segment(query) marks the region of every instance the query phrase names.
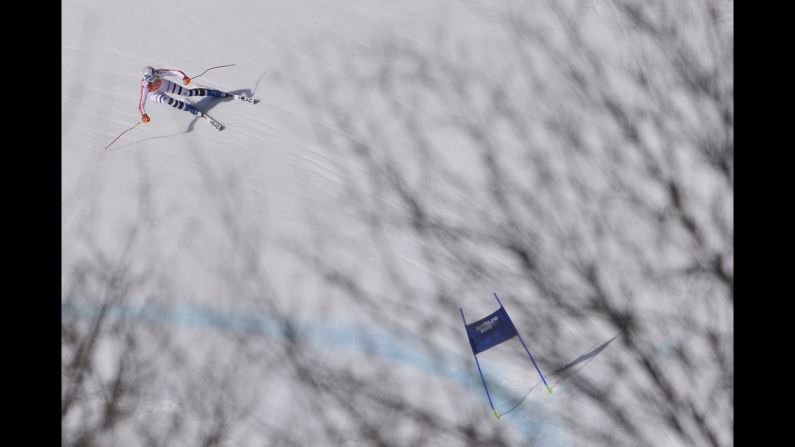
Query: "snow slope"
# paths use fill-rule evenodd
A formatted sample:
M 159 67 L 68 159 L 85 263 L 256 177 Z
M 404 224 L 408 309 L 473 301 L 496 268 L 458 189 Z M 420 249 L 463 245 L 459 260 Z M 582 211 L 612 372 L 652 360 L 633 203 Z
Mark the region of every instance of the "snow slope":
M 413 29 L 434 16 L 423 2 L 320 1 L 316 0 L 253 2 L 229 5 L 218 2 L 115 2 L 71 1 L 64 5 L 63 21 L 62 106 L 63 113 L 62 180 L 66 224 L 74 216 L 69 212 L 95 195 L 101 200 L 98 208 L 108 223 L 97 228 L 100 241 L 113 239 L 114 219 L 127 220 L 135 206 L 138 169 L 145 169 L 157 185 L 158 199 L 172 207 L 171 222 L 190 215 L 201 221 L 203 179 L 198 171 L 207 166 L 220 177 L 231 176 L 240 182 L 241 193 L 268 212 L 260 228 L 267 234 L 301 229 L 303 200 L 322 207 L 339 181 L 330 156 L 314 145 L 307 111 L 290 84 L 304 73 L 293 73 L 284 61 L 289 57 L 309 63 L 314 71 L 340 73 L 342 69 L 321 61 L 311 53 L 316 44 L 332 42 L 351 45 L 386 32 L 411 35 Z M 194 84 L 253 94 L 262 101 L 253 108 L 243 103 L 225 103 L 212 99 L 201 99 L 197 103 L 228 128 L 219 134 L 193 117 L 150 102 L 146 109 L 152 121 L 127 133 L 106 152 L 101 149 L 125 129 L 139 121 L 137 106 L 140 69 L 145 65 L 180 68 L 193 76 L 212 66 L 233 63 L 237 66 L 208 72 Z M 435 7 L 442 15 L 452 2 L 441 2 Z M 164 235 L 164 241 L 175 240 L 177 235 Z M 333 223 L 334 215 L 323 219 Z
M 262 251 L 270 283 L 277 296 L 290 297 L 297 288 L 310 300 L 299 303 L 306 319 L 324 318 L 325 324 L 312 324 L 309 338 L 321 346 L 356 351 L 361 348 L 346 336 L 357 320 L 344 307 L 326 306 L 323 312 L 313 312 L 311 306 L 329 299 L 317 283 L 302 275 L 302 267 L 279 252 L 280 241 L 311 236 L 307 216 L 314 216 L 313 225 L 348 228 L 351 244 L 360 243 L 357 235 L 366 230 L 329 200 L 341 192 L 343 173 L 333 155 L 315 143 L 311 111 L 293 87 L 296 81 L 312 83 L 320 72 L 344 76 L 344 67 L 331 64 L 316 54 L 359 44 L 388 33 L 414 39 L 417 30 L 442 19 L 451 29 L 477 33 L 489 26 L 456 1 L 278 0 L 238 2 L 174 1 L 67 0 L 63 6 L 62 65 L 62 178 L 65 269 L 81 256 L 97 248 L 113 254 L 120 250 L 119 234 L 136 220 L 142 186 L 156 198 L 157 230 L 151 242 L 165 253 L 163 267 L 177 287 L 171 298 L 188 310 L 165 317 L 169 325 L 190 327 L 198 333 L 235 332 L 236 324 L 207 324 L 194 315 L 198 308 L 221 314 L 242 314 L 252 304 L 235 302 L 233 291 L 223 290 L 207 272 L 231 256 L 223 247 L 228 234 L 216 216 L 220 205 L 233 207 L 236 220 L 263 237 Z M 207 98 L 196 103 L 227 127 L 220 133 L 188 114 L 150 102 L 146 109 L 152 121 L 127 133 L 107 151 L 102 149 L 119 133 L 139 120 L 137 106 L 140 71 L 143 66 L 179 68 L 193 76 L 214 65 L 233 64 L 237 66 L 210 71 L 193 84 L 254 95 L 261 101 L 256 105 Z M 465 369 L 453 368 L 441 373 L 427 365 L 428 360 L 387 334 L 374 335 L 380 357 L 415 371 L 408 374 L 429 375 L 458 387 L 470 399 L 483 402 L 484 420 L 490 414 L 465 343 L 450 342 L 450 355 L 463 362 Z M 539 423 L 544 404 L 537 404 L 531 413 L 505 418 L 519 434 L 530 431 L 546 445 L 565 445 L 565 435 L 557 432 L 551 416 Z M 518 369 L 509 361 L 501 371 L 507 375 L 493 374 L 500 360 L 486 361 L 486 374 L 511 392 L 500 404 L 507 406 L 533 384 L 523 376 L 534 372 L 527 364 Z M 484 293 L 483 303 L 466 310 L 472 319 L 490 310 L 490 297 Z M 70 235 L 82 231 L 91 233 L 92 246 Z M 85 316 L 91 309 L 70 309 L 71 314 Z M 363 245 L 360 252 L 365 263 L 371 250 Z M 378 334 L 378 328 L 363 328 L 365 333 Z

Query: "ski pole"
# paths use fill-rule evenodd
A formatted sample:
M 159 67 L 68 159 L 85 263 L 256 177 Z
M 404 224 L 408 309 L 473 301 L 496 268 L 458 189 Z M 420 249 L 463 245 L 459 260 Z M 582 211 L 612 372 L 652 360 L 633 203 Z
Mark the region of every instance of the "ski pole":
M 136 127 L 141 124 L 141 120 L 134 125 L 125 130 L 120 134 L 112 141 L 105 147 L 105 150 L 109 150 L 107 149 L 113 144 L 127 132 L 130 130 L 134 129 Z
M 516 333 L 520 341 L 526 352 L 530 358 L 535 368 L 539 374 L 548 392 L 552 394 L 552 390 L 547 383 L 546 379 L 541 372 L 532 355 L 526 345 L 517 329 Z M 504 308 L 496 293 L 497 292 L 492 292 L 495 298 L 500 306 L 500 307 Z
M 486 384 L 485 379 L 482 373 L 477 356 L 473 349 L 473 355 L 475 359 L 477 368 L 480 375 L 481 380 L 488 398 L 489 403 L 491 407 L 496 418 L 499 419 L 500 417 L 495 408 L 493 402 Z M 464 309 L 460 308 L 461 316 L 466 329 L 466 320 L 464 316 L 463 310 Z
M 207 69 L 199 75 L 191 77 L 191 79 L 195 79 L 201 76 L 207 72 L 213 69 L 228 67 L 236 65 L 237 64 L 227 64 L 229 65 L 224 65 L 212 67 Z

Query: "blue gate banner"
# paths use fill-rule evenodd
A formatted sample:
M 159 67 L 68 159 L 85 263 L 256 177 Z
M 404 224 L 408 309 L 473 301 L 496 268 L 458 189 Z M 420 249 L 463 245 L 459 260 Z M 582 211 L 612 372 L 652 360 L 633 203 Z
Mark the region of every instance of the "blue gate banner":
M 497 345 L 519 334 L 518 333 L 504 308 L 500 307 L 498 310 L 482 319 L 466 325 L 466 329 L 471 347 L 474 354 L 477 354 Z

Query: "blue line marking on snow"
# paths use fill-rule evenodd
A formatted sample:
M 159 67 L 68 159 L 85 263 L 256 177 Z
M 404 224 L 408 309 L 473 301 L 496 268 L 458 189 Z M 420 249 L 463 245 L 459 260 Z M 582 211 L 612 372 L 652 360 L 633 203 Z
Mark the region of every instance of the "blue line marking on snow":
M 463 365 L 472 366 L 468 353 L 452 349 L 439 350 L 432 355 L 426 353 L 420 341 L 411 341 L 404 336 L 400 337 L 383 330 L 350 324 L 345 325 L 300 321 L 293 326 L 301 340 L 316 345 L 330 345 L 336 348 L 344 348 L 409 365 L 421 371 L 452 381 L 481 399 L 482 391 L 474 366 L 461 369 Z M 148 307 L 136 308 L 117 305 L 106 308 L 108 319 L 115 320 L 124 318 L 146 324 L 162 324 L 256 335 L 284 339 L 284 332 L 279 320 L 267 317 L 254 317 L 255 313 L 231 313 L 198 306 L 175 305 L 169 308 Z M 550 413 L 544 409 L 544 402 L 534 402 L 532 407 L 519 409 L 499 419 L 508 421 L 534 445 L 553 447 L 570 445 L 562 431 L 558 429 Z M 102 309 L 98 306 L 76 306 L 68 302 L 62 304 L 62 318 L 95 318 Z M 517 400 L 516 394 L 497 384 L 489 384 L 494 395 L 504 401 Z M 470 362 L 461 362 L 464 357 Z

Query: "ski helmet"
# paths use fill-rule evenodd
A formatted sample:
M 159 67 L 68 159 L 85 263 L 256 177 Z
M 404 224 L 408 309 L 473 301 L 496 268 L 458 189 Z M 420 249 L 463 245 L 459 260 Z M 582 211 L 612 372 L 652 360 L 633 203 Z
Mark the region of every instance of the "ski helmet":
M 156 72 L 154 68 L 150 66 L 147 66 L 143 68 L 143 79 L 149 82 L 150 82 L 156 79 Z

